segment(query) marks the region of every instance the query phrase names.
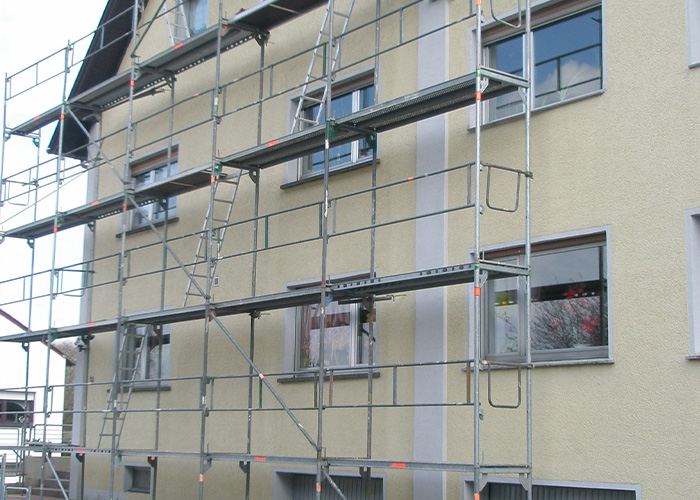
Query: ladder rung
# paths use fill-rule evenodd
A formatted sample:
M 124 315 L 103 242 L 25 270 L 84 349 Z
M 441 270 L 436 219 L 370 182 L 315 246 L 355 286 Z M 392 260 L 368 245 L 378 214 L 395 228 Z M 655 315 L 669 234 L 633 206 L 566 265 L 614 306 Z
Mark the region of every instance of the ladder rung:
M 339 12 L 334 10 L 333 12 L 335 16 L 336 15 L 347 19 L 349 19 L 350 15 L 343 12 Z
M 303 117 L 299 117 L 298 119 L 303 122 L 315 125 L 318 125 L 318 122 L 314 120 L 308 119 Z
M 229 205 L 233 205 L 233 202 L 227 199 L 214 198 L 214 201 L 217 202 L 224 203 Z
M 323 99 L 307 96 L 302 96 L 303 101 L 304 100 L 307 100 L 312 102 L 319 103 L 319 104 L 323 102 Z
M 235 178 L 235 177 L 230 180 L 227 178 L 223 179 L 219 179 L 219 182 L 236 185 L 240 183 L 239 182 L 238 178 Z

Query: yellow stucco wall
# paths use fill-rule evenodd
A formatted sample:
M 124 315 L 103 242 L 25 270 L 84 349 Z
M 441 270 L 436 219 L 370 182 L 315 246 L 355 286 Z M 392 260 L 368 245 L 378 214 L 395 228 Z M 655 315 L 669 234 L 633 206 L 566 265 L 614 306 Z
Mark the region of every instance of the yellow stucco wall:
M 691 422 L 698 403 L 696 362 L 686 360 L 688 340 L 684 210 L 700 206 L 700 195 L 692 188 L 698 152 L 692 140 L 700 112 L 696 97 L 700 73 L 685 66 L 685 10 L 679 1 L 660 10 L 649 2 L 603 2 L 605 87 L 601 94 L 532 114 L 532 229 L 534 238 L 607 227 L 610 256 L 610 338 L 614 363 L 539 367 L 533 372 L 534 470 L 535 479 L 640 484 L 645 498 L 695 498 L 698 488 L 694 466 L 700 458 L 692 445 L 700 432 Z M 175 131 L 201 120 L 201 126 L 175 134 L 181 171 L 211 162 L 212 128 L 209 115 L 214 66 L 211 61 L 177 77 L 175 99 L 203 94 L 175 108 Z M 280 292 L 287 284 L 320 276 L 320 241 L 263 252 L 258 256 L 257 294 Z M 414 293 L 378 305 L 378 362 L 399 363 L 414 360 Z M 504 412 L 486 408 L 481 437 L 486 462 L 522 462 L 525 448 L 523 410 Z M 285 415 L 271 412 L 253 414 L 253 448 L 259 454 L 315 456 L 313 450 Z M 407 409 L 375 410 L 374 457 L 381 458 L 413 457 L 413 412 Z M 378 184 L 408 177 L 416 172 L 416 125 L 410 125 L 380 136 Z M 377 269 L 382 276 L 415 269 L 415 224 L 410 222 L 377 230 Z M 365 410 L 328 410 L 324 421 L 327 455 L 361 456 L 365 449 Z M 316 181 L 283 190 L 285 165 L 262 171 L 260 213 L 273 213 L 322 199 L 322 182 Z M 415 43 L 380 57 L 378 93 L 382 102 L 416 90 L 418 71 Z M 487 126 L 482 135 L 483 161 L 522 167 L 523 118 Z M 202 321 L 173 325 L 171 377 L 194 377 L 202 372 Z M 322 8 L 275 31 L 266 47 L 266 64 L 282 60 L 312 44 L 323 13 Z M 256 362 L 263 372 L 280 372 L 283 352 L 283 311 L 272 311 L 256 321 Z M 200 413 L 163 412 L 160 417 L 160 448 L 199 452 Z M 213 412 L 207 420 L 206 443 L 210 451 L 245 451 L 245 413 Z M 223 117 L 217 136 L 217 155 L 224 156 L 257 143 L 257 108 Z M 331 239 L 328 272 L 332 275 L 369 269 L 368 233 Z M 447 289 L 448 358 L 463 359 L 471 317 L 465 306 L 466 285 Z M 447 461 L 472 462 L 472 407 L 447 410 Z M 199 471 L 197 461 L 162 460 L 159 472 L 159 495 L 195 496 Z M 274 246 L 317 234 L 318 210 L 314 208 L 270 219 L 269 242 Z M 219 262 L 220 287 L 213 289 L 217 301 L 250 295 L 251 256 L 247 255 Z M 247 373 L 247 364 L 215 324 L 210 323 L 208 375 Z M 465 108 L 448 115 L 448 165 L 473 161 L 475 140 Z M 159 307 L 160 273 L 129 279 L 123 292 L 125 313 Z M 448 215 L 448 263 L 464 262 L 473 243 L 473 210 Z M 208 201 L 206 189 L 178 197 L 178 221 L 171 224 L 170 236 L 200 231 Z M 486 210 L 482 220 L 482 243 L 492 245 L 522 239 L 522 215 L 508 216 Z M 377 220 L 387 221 L 415 214 L 415 184 L 405 184 L 378 195 Z M 290 101 L 299 91 L 264 101 L 262 141 L 288 133 Z M 167 113 L 136 124 L 134 159 L 166 146 Z M 122 169 L 126 104 L 103 115 L 104 150 L 113 156 L 115 169 Z M 222 82 L 257 70 L 260 47 L 249 43 L 222 56 Z M 126 448 L 153 447 L 155 412 L 128 416 L 121 445 Z M 234 463 L 216 463 L 206 478 L 207 497 L 218 498 L 242 484 L 243 476 Z M 302 79 L 309 59 L 305 55 L 264 73 L 266 96 Z M 161 408 L 194 409 L 198 406 L 199 381 L 175 381 L 161 396 Z M 247 380 L 216 380 L 213 395 L 215 409 L 247 406 Z M 450 77 L 466 72 L 470 22 L 449 29 Z M 111 380 L 111 336 L 93 340 L 90 374 L 96 382 Z M 367 196 L 339 203 L 338 230 L 370 222 Z M 113 255 L 119 251 L 119 216 L 98 223 L 96 256 Z M 293 406 L 312 406 L 313 394 L 311 382 L 281 384 L 270 376 L 273 387 Z M 370 170 L 365 168 L 330 178 L 331 197 L 370 185 Z M 258 97 L 257 75 L 225 90 L 227 112 Z M 97 287 L 93 300 L 94 320 L 117 315 L 116 284 Z M 160 267 L 163 248 L 156 246 L 131 251 L 130 275 Z M 335 402 L 364 402 L 367 380 L 335 381 Z M 244 175 L 231 220 L 250 218 L 253 213 L 253 183 Z M 372 52 L 374 28 L 370 27 L 343 49 L 345 64 Z M 167 272 L 165 305 L 180 306 L 187 279 L 178 269 Z M 251 250 L 251 224 L 228 231 L 224 253 Z M 511 402 L 515 392 L 515 371 L 494 373 L 495 398 Z M 448 175 L 448 204 L 463 204 L 467 188 L 465 170 Z M 249 317 L 223 317 L 222 321 L 244 350 L 248 350 Z M 455 367 L 447 369 L 447 402 L 464 398 L 465 372 Z M 134 117 L 143 117 L 169 104 L 167 92 L 134 102 Z M 389 472 L 388 498 L 411 496 L 411 475 Z M 168 46 L 163 27 L 154 26 L 143 46 L 143 59 Z M 270 498 L 271 465 L 254 468 L 253 485 L 261 498 Z M 391 371 L 383 371 L 374 382 L 374 402 L 390 402 L 392 391 Z M 409 369 L 399 372 L 399 401 L 411 401 L 415 374 Z M 121 183 L 105 166 L 100 173 L 100 195 L 121 191 Z M 105 463 L 89 460 L 88 487 L 104 487 Z M 183 262 L 191 261 L 198 238 L 189 237 L 172 244 Z M 113 257 L 97 264 L 98 280 L 115 280 L 117 260 Z M 155 394 L 151 391 L 134 393 L 130 408 L 153 409 Z M 382 24 L 382 44 L 390 45 L 398 38 L 398 21 L 394 18 Z M 417 29 L 416 9 L 408 9 L 403 22 L 404 37 L 414 36 Z M 127 236 L 130 249 L 156 240 L 149 231 Z M 375 6 L 358 3 L 352 23 L 372 18 Z M 316 412 L 300 411 L 299 420 L 315 438 Z M 461 476 L 448 474 L 448 498 L 460 498 Z M 92 410 L 104 408 L 104 385 L 89 399 Z M 465 16 L 465 2 L 450 2 L 451 21 Z M 97 436 L 102 417 L 90 417 L 88 435 Z M 229 16 L 240 8 L 239 2 L 225 2 Z M 402 4 L 393 0 L 381 5 L 386 12 Z M 271 395 L 264 390 L 264 405 L 274 407 Z M 216 22 L 213 0 L 208 22 Z M 496 8 L 511 9 L 507 1 Z M 372 60 L 357 69 L 372 67 Z

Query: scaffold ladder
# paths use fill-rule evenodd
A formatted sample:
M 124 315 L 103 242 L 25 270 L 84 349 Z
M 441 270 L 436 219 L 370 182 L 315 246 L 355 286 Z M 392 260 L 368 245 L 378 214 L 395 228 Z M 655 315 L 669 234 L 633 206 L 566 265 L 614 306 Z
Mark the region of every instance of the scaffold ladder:
M 185 40 L 190 36 L 189 28 L 187 24 L 187 19 L 184 2 L 183 0 L 178 0 L 168 1 L 166 0 L 163 5 L 163 12 L 166 22 L 168 33 L 172 46 Z
M 139 328 L 132 325 L 125 329 L 121 342 L 118 363 L 117 375 L 120 379 L 117 392 L 111 391 L 108 399 L 101 430 L 99 436 L 97 448 L 101 447 L 103 438 L 111 439 L 114 433 L 116 440 L 116 447 L 118 447 L 121 434 L 135 381 L 139 379 L 141 363 L 141 359 L 148 343 L 149 328 Z M 116 432 L 114 425 L 116 420 Z
M 187 306 L 188 299 L 193 296 L 202 297 L 198 290 L 192 291 L 192 280 L 199 279 L 203 281 L 201 289 L 205 289 L 207 258 L 207 226 L 209 217 L 211 212 L 213 228 L 213 236 L 212 247 L 216 249 L 212 259 L 211 276 L 213 280 L 226 232 L 231 216 L 243 169 L 237 169 L 231 176 L 221 175 L 215 183 L 213 203 L 208 207 L 196 249 L 193 263 L 188 267 L 192 277 L 187 282 L 183 303 L 183 307 Z M 222 184 L 232 186 L 231 192 L 226 197 L 222 191 Z
M 313 97 L 308 95 L 309 84 L 313 81 L 320 79 L 323 75 L 317 76 L 313 74 L 316 64 L 317 58 L 322 57 L 326 52 L 325 48 L 328 42 L 330 13 L 331 5 L 329 4 L 326 9 L 320 30 L 316 41 L 316 45 L 312 53 L 311 59 L 297 107 L 291 131 L 293 133 L 302 129 L 307 125 L 318 125 L 323 114 L 325 100 L 328 90 L 325 86 L 321 96 Z M 354 6 L 355 0 L 350 0 L 347 12 L 333 11 L 333 15 L 342 18 L 340 33 L 333 36 L 337 41 L 331 62 L 331 75 L 339 68 L 343 37 L 346 32 Z M 310 105 L 319 104 L 319 109 L 315 116 L 311 118 L 304 117 L 305 108 Z M 325 70 L 325 61 L 322 61 L 322 66 Z

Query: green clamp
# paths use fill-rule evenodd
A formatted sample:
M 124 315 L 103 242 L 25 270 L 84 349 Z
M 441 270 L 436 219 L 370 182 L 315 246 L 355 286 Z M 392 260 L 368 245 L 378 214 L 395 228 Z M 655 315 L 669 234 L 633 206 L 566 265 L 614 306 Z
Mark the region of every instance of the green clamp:
M 335 121 L 331 119 L 326 122 L 326 140 L 330 142 L 331 141 L 335 138 L 337 129 L 337 125 Z
M 223 166 L 221 162 L 215 162 L 213 165 L 212 172 L 215 174 L 220 174 L 222 171 Z
M 376 134 L 367 134 L 365 138 L 366 141 L 371 149 L 376 149 L 377 143 L 377 138 Z

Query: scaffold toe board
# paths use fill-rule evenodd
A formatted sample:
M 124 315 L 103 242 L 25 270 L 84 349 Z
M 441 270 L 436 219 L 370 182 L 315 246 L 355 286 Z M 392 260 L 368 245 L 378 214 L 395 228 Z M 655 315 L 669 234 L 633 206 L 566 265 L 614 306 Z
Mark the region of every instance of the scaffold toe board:
M 334 146 L 349 143 L 363 138 L 370 133 L 380 133 L 457 109 L 462 108 L 475 103 L 476 87 L 476 74 L 469 74 L 427 88 L 356 112 L 335 120 L 335 130 L 331 141 Z M 243 168 L 249 167 L 262 168 L 269 167 L 323 150 L 326 136 L 326 124 L 322 123 L 301 131 L 228 156 L 222 160 L 222 164 Z M 493 79 L 482 95 L 483 100 L 494 98 L 517 88 L 514 83 Z

